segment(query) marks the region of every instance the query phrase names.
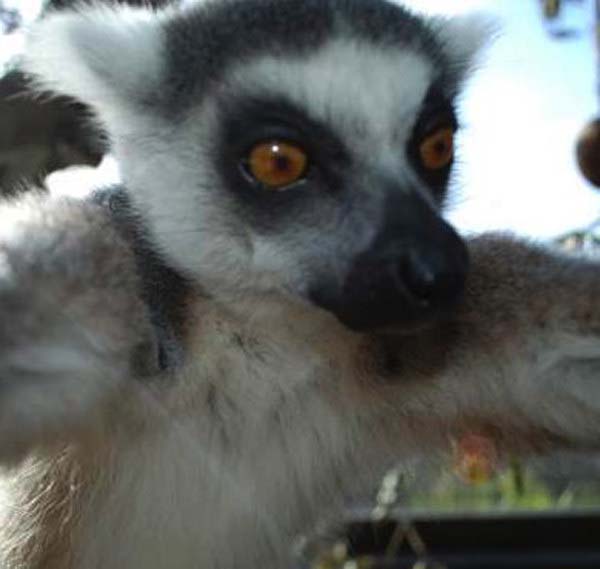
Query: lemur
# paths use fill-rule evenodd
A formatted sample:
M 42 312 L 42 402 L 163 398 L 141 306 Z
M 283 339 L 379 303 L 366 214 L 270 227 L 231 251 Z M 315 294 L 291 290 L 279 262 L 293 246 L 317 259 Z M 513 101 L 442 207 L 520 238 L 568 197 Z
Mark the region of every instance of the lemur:
M 40 89 L 72 97 L 90 106 L 108 135 L 122 172 L 124 187 L 98 191 L 85 200 L 24 196 L 2 204 L 0 211 L 0 459 L 3 465 L 0 564 L 3 569 L 280 569 L 290 563 L 291 541 L 396 461 L 441 450 L 466 433 L 481 433 L 502 449 L 595 448 L 600 442 L 600 265 L 587 259 L 568 257 L 504 235 L 463 238 L 441 217 L 454 158 L 457 98 L 487 28 L 477 18 L 429 19 L 386 0 L 207 0 L 190 7 L 160 11 L 93 5 L 47 16 L 31 31 L 25 65 Z

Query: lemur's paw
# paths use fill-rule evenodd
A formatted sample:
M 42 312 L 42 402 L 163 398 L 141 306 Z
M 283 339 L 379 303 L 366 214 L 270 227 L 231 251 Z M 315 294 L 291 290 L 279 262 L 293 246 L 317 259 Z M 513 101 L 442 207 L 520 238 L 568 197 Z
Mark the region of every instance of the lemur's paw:
M 137 281 L 132 254 L 111 225 L 110 221 L 99 208 L 78 202 L 31 199 L 25 202 L 0 207 L 0 372 L 0 459 L 6 459 L 84 422 L 93 421 L 103 403 L 132 375 L 136 357 L 144 346 L 150 347 L 150 331 L 144 308 L 137 294 Z

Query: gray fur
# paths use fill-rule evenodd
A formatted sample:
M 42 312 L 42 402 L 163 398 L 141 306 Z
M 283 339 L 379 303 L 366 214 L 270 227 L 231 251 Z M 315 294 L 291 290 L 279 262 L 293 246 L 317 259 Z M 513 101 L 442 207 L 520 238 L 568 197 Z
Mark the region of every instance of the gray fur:
M 229 65 L 265 54 L 277 54 L 290 58 L 306 56 L 334 38 L 365 41 L 388 49 L 392 47 L 409 48 L 422 53 L 439 67 L 438 79 L 451 93 L 456 91 L 460 77 L 448 69 L 448 58 L 440 39 L 427 23 L 400 5 L 389 2 L 372 2 L 368 0 L 301 0 L 281 2 L 274 0 L 227 0 L 205 2 L 166 23 L 169 77 L 165 80 L 167 109 L 181 109 L 191 97 L 198 98 L 208 85 L 221 80 Z

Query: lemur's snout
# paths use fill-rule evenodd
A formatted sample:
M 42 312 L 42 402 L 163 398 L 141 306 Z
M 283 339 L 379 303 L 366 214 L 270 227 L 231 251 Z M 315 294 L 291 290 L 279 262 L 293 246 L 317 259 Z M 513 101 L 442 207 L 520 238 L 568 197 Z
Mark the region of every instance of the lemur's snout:
M 313 293 L 313 298 L 318 304 L 334 313 L 345 325 L 356 330 L 367 330 L 395 326 L 411 326 L 437 317 L 447 312 L 460 298 L 464 287 L 469 263 L 468 252 L 465 244 L 452 227 L 443 220 L 436 211 L 423 202 L 406 201 L 404 210 L 387 223 L 368 249 L 357 256 L 341 286 L 321 288 Z
M 448 243 L 443 251 L 439 249 L 428 251 L 420 250 L 416 247 L 409 249 L 406 255 L 392 265 L 392 270 L 396 272 L 399 287 L 404 286 L 415 302 L 420 303 L 431 308 L 444 307 L 452 304 L 460 295 L 463 290 L 468 262 L 468 258 L 465 245 L 458 239 L 456 243 Z
M 423 242 L 392 241 L 385 247 L 381 244 L 360 256 L 350 272 L 342 289 L 342 304 L 336 314 L 349 327 L 360 330 L 404 324 L 413 324 L 418 321 L 433 318 L 450 309 L 459 298 L 463 290 L 468 266 L 468 255 L 465 245 L 451 228 L 440 220 L 445 227 L 436 243 Z

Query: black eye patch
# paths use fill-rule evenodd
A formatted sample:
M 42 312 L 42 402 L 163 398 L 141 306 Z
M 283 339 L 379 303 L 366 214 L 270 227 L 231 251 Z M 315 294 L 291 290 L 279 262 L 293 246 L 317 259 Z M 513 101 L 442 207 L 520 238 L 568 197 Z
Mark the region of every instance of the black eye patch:
M 455 133 L 459 127 L 453 103 L 445 96 L 441 90 L 434 85 L 429 91 L 425 98 L 407 146 L 406 151 L 410 163 L 425 183 L 429 185 L 436 195 L 441 196 L 446 192 L 453 161 L 449 160 L 443 167 L 433 169 L 424 164 L 422 152 L 422 144 L 428 137 L 446 129 Z
M 239 97 L 233 96 L 219 101 L 220 125 L 213 156 L 219 173 L 237 208 L 252 225 L 259 230 L 273 230 L 290 219 L 299 220 L 318 205 L 307 206 L 312 202 L 322 202 L 323 198 L 336 200 L 335 196 L 343 186 L 343 175 L 347 171 L 350 160 L 348 152 L 331 128 L 312 117 L 292 103 L 282 98 Z M 298 181 L 284 191 L 272 191 L 253 176 L 248 176 L 248 164 L 254 150 L 262 145 L 277 142 L 300 149 L 306 158 L 306 167 Z

